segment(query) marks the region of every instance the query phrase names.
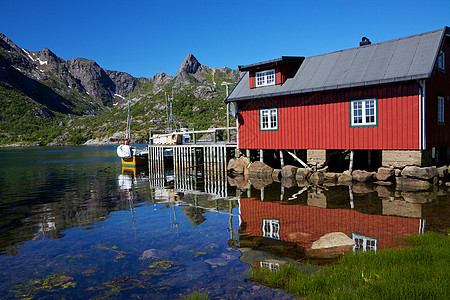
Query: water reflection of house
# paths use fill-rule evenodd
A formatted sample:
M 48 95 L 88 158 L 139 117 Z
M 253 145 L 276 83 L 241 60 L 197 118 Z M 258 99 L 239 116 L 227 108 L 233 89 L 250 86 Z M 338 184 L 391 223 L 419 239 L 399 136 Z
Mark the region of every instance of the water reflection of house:
M 279 202 L 264 202 L 251 198 L 240 199 L 240 212 L 242 228 L 250 235 L 282 240 L 282 241 L 298 243 L 307 249 L 311 247 L 312 243 L 329 232 L 343 232 L 356 241 L 356 249 L 374 250 L 384 248 L 395 247 L 401 245 L 401 237 L 408 234 L 419 233 L 422 223 L 421 219 L 392 216 L 366 214 L 350 209 L 330 209 L 312 206 L 294 205 L 284 205 Z

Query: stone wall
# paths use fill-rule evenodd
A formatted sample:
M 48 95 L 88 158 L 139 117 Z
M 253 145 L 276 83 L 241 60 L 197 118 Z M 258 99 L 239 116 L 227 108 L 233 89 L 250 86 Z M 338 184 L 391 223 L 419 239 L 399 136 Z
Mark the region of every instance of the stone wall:
M 307 152 L 307 164 L 314 165 L 322 166 L 325 164 L 326 160 L 326 150 L 324 149 L 308 149 Z
M 402 167 L 410 165 L 417 166 L 430 166 L 432 163 L 432 153 L 431 149 L 422 151 L 420 150 L 382 150 L 382 166 L 387 167 Z

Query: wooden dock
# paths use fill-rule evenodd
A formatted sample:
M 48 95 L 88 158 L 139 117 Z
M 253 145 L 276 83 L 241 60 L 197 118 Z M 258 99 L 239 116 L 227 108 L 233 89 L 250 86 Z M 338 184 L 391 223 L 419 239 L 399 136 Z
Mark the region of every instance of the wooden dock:
M 152 143 L 148 145 L 149 161 L 149 168 L 151 179 L 155 180 L 155 185 L 162 185 L 166 174 L 166 170 L 173 168 L 174 183 L 176 190 L 195 190 L 197 187 L 197 177 L 200 173 L 203 178 L 205 192 L 226 198 L 227 180 L 226 172 L 227 170 L 227 164 L 230 158 L 234 157 L 237 146 L 236 142 L 231 140 L 229 131 L 236 130 L 236 127 L 225 127 L 199 131 L 193 131 L 174 132 L 170 134 L 157 135 L 156 137 L 159 138 L 166 136 L 174 137 L 178 135 L 192 135 L 191 143 L 176 144 L 177 139 L 173 139 L 171 144 L 165 143 L 156 144 Z M 226 141 L 219 141 L 217 132 L 226 131 L 228 132 Z M 207 140 L 203 139 L 197 140 L 196 136 L 200 134 L 206 135 L 210 138 Z M 151 140 L 155 140 L 154 135 Z

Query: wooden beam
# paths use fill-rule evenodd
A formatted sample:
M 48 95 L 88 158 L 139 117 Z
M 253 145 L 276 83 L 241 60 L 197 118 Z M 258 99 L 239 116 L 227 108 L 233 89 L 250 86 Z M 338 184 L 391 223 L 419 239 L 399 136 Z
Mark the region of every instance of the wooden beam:
M 312 169 L 310 167 L 295 155 L 291 152 L 287 150 L 284 150 L 290 155 L 303 166 L 304 166 L 304 168 L 308 169 Z

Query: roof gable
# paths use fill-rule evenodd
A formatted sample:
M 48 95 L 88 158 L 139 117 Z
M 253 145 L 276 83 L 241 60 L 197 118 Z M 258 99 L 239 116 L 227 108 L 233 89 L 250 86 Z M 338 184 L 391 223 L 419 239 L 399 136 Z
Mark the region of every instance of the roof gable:
M 283 85 L 252 89 L 248 88 L 248 74 L 243 76 L 226 101 L 236 101 L 248 99 L 284 95 L 362 86 L 393 82 L 423 79 L 431 77 L 440 48 L 446 35 L 450 34 L 450 30 L 446 27 L 442 29 L 399 39 L 353 48 L 306 58 L 303 62 L 293 78 L 288 78 Z M 259 64 L 248 65 L 254 66 Z

